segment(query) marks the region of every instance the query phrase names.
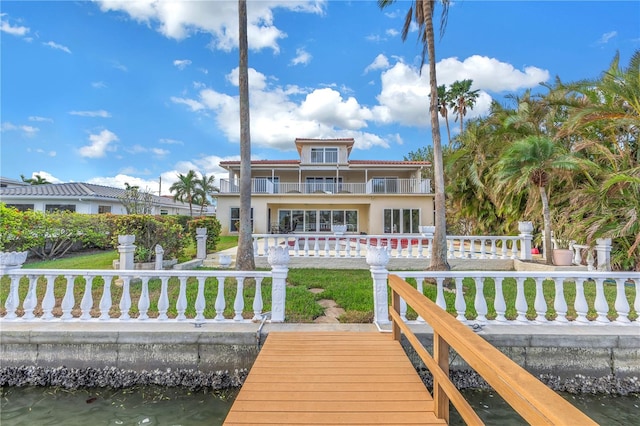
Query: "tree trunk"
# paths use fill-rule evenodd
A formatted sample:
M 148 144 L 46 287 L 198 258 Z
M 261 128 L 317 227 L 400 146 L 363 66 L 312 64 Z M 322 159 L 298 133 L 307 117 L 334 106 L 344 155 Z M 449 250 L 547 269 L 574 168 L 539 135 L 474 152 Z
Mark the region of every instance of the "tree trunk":
M 241 159 L 240 170 L 240 223 L 238 245 L 236 257 L 236 270 L 255 270 L 255 262 L 253 248 L 251 213 L 251 153 L 250 130 L 249 94 L 248 81 L 248 51 L 247 28 L 247 13 L 246 0 L 239 0 L 238 4 L 239 26 L 239 99 L 240 121 L 240 155 Z
M 433 242 L 432 253 L 428 270 L 450 270 L 447 258 L 446 231 L 446 216 L 445 203 L 443 159 L 437 106 L 438 102 L 437 88 L 435 46 L 433 20 L 434 0 L 427 0 L 422 2 L 424 10 L 429 66 L 430 92 L 430 105 L 429 109 L 431 121 L 433 149 L 433 158 L 435 197 L 435 230 Z
M 551 242 L 551 217 L 549 205 L 545 187 L 541 186 L 539 189 L 541 200 L 543 212 L 544 234 L 544 250 L 545 262 L 548 264 L 552 264 L 552 252 L 553 248 Z

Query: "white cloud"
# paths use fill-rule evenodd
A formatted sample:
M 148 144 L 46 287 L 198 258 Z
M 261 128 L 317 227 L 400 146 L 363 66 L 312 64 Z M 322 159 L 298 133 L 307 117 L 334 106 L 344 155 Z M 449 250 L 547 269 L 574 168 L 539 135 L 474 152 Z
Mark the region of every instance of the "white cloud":
M 164 144 L 173 144 L 184 145 L 184 143 L 183 141 L 167 138 L 163 138 L 159 140 L 159 143 Z
M 184 59 L 186 60 L 175 60 L 173 61 L 173 65 L 177 67 L 178 69 L 183 70 L 188 66 L 192 64 L 192 60 L 188 60 Z
M 171 151 L 160 148 L 151 148 L 151 152 L 155 155 L 159 157 L 168 155 L 170 152 Z
M 16 36 L 24 36 L 31 30 L 27 27 L 23 26 L 14 26 L 5 20 L 3 19 L 0 22 L 0 31 L 9 34 Z M 7 14 L 2 14 L 1 16 L 4 18 Z
M 53 123 L 54 121 L 53 119 L 45 117 L 35 116 L 29 116 L 28 119 L 29 121 L 40 122 L 48 122 Z
M 61 50 L 67 53 L 71 54 L 71 52 L 69 48 L 63 45 L 56 43 L 52 41 L 50 41 L 43 44 L 57 50 Z
M 212 35 L 211 48 L 228 51 L 238 46 L 238 19 L 237 2 L 207 1 L 177 2 L 148 0 L 139 1 L 99 0 L 101 10 L 105 12 L 118 11 L 126 13 L 133 19 L 143 24 L 156 27 L 156 29 L 166 37 L 180 40 L 198 32 L 204 32 Z M 279 8 L 302 13 L 322 14 L 324 10 L 324 1 L 307 0 L 289 1 L 268 1 L 252 2 L 248 10 L 248 41 L 250 49 L 259 50 L 267 48 L 279 53 L 278 41 L 287 36 L 274 25 L 273 10 Z
M 604 33 L 599 40 L 597 40 L 596 44 L 601 45 L 606 44 L 613 38 L 617 36 L 617 31 L 613 31 L 605 33 Z
M 110 145 L 120 139 L 115 134 L 105 128 L 98 134 L 91 134 L 89 137 L 90 144 L 82 147 L 79 149 L 79 153 L 82 157 L 89 158 L 101 158 L 105 156 L 108 151 L 113 151 L 116 149 Z
M 178 104 L 182 104 L 186 105 L 190 107 L 192 111 L 199 111 L 203 109 L 204 107 L 200 102 L 190 99 L 185 98 L 171 97 L 171 101 Z
M 291 65 L 306 65 L 311 61 L 312 57 L 304 48 L 298 48 L 296 51 L 296 57 L 291 61 Z
M 32 173 L 31 178 L 35 178 L 36 175 L 38 175 L 44 179 L 51 183 L 62 183 L 62 181 L 51 174 L 45 171 L 37 171 Z
M 365 74 L 371 71 L 390 68 L 389 67 L 390 65 L 388 60 L 386 56 L 382 54 L 379 54 L 374 60 L 374 61 L 365 68 Z
M 438 83 L 449 85 L 455 81 L 473 79 L 473 89 L 478 89 L 497 92 L 514 91 L 521 89 L 534 87 L 547 80 L 551 77 L 548 71 L 532 66 L 525 67 L 523 71 L 517 69 L 511 64 L 502 62 L 497 59 L 478 55 L 473 55 L 461 61 L 454 57 L 441 60 L 437 65 Z M 423 74 L 427 70 L 426 65 Z
M 96 81 L 98 82 L 92 82 L 91 85 L 93 88 L 100 89 L 105 88 L 107 87 L 106 83 L 105 83 L 101 81 Z
M 112 117 L 110 113 L 104 110 L 97 110 L 93 111 L 70 111 L 69 114 L 74 115 L 85 117 L 96 117 L 107 118 Z
M 128 168 L 122 170 L 120 173 L 113 177 L 98 177 L 92 178 L 86 181 L 88 183 L 124 189 L 126 187 L 125 183 L 126 183 L 132 186 L 137 186 L 142 190 L 150 192 L 157 195 L 159 186 L 159 179 L 144 179 L 137 177 L 131 175 L 134 174 L 149 174 L 148 170 L 141 172 L 135 169 Z M 165 192 L 165 186 L 163 180 L 163 193 L 168 193 L 168 185 Z
M 17 131 L 22 132 L 24 136 L 30 137 L 35 135 L 39 130 L 39 128 L 27 125 L 16 125 L 10 122 L 3 122 L 0 128 L 1 132 L 10 131 Z

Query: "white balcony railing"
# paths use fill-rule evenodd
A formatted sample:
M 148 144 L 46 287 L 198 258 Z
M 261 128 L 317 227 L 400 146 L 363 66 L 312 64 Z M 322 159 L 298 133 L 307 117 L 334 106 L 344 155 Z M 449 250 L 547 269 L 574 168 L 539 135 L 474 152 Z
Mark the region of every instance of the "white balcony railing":
M 302 183 L 298 182 L 275 182 L 265 179 L 252 179 L 252 193 L 255 194 L 427 194 L 431 193 L 431 183 L 429 179 L 402 179 L 386 180 L 382 182 L 372 179 L 367 182 L 355 183 L 313 182 Z M 220 184 L 220 193 L 239 193 L 239 182 L 233 180 L 221 179 Z

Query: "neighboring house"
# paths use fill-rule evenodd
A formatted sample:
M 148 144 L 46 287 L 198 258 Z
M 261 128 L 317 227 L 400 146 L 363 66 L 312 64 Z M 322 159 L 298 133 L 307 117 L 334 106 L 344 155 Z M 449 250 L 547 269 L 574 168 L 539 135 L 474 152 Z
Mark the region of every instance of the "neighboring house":
M 62 210 L 88 214 L 108 213 L 117 214 L 127 214 L 126 208 L 119 199 L 126 193 L 125 189 L 121 189 L 86 183 L 63 183 L 55 184 L 10 186 L 0 188 L 0 201 L 9 206 L 15 207 L 21 210 L 47 211 Z M 189 208 L 188 204 L 173 201 L 172 197 L 165 197 L 153 196 L 152 209 L 152 214 L 161 215 L 189 215 Z M 3 177 L 0 181 L 10 181 Z
M 434 225 L 434 200 L 430 180 L 422 178 L 424 169 L 431 167 L 431 163 L 422 161 L 360 160 L 351 160 L 350 156 L 355 140 L 350 139 L 296 139 L 295 144 L 300 158 L 295 160 L 260 160 L 251 162 L 253 234 L 283 232 L 312 233 L 331 232 L 334 225 L 346 225 L 346 233 L 384 234 L 389 233 L 419 233 L 420 225 Z M 219 165 L 228 171 L 229 177 L 220 181 L 220 191 L 217 195 L 217 216 L 222 226 L 221 235 L 237 233 L 239 216 L 239 183 L 240 161 L 223 161 Z

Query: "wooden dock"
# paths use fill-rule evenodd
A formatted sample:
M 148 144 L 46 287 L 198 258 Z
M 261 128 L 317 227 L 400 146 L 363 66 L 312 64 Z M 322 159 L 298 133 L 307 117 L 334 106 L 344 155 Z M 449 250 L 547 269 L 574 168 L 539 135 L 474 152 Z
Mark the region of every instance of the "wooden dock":
M 348 332 L 270 332 L 257 358 L 225 421 L 226 426 L 272 424 L 281 425 L 304 424 L 328 425 L 427 424 L 446 424 L 443 420 L 437 419 L 434 414 L 434 402 L 399 343 L 393 340 L 391 334 Z

